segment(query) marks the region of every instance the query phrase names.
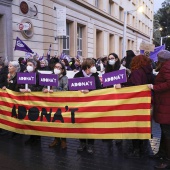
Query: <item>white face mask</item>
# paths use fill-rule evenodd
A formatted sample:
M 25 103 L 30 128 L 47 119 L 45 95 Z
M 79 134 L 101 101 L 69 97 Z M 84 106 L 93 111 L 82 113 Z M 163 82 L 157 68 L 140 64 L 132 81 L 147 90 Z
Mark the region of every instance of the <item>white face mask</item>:
M 33 71 L 33 67 L 31 66 L 27 66 L 27 68 L 26 68 L 28 72 L 32 72 Z
M 96 67 L 94 66 L 90 68 L 90 72 L 92 73 L 96 73 L 97 71 Z
M 56 68 L 54 70 L 55 75 L 56 74 L 60 74 L 61 72 L 62 71 Z
M 113 60 L 109 60 L 109 65 L 114 65 L 115 63 L 115 59 L 111 59 Z

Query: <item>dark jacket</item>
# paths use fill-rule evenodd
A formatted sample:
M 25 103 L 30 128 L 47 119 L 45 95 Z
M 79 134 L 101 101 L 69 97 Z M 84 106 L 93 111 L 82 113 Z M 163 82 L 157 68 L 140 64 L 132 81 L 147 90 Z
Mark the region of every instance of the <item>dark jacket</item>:
M 17 83 L 17 73 L 13 78 L 8 81 L 8 79 L 6 75 L 6 80 L 5 84 L 6 88 L 11 90 L 14 91 L 19 92 L 19 87 Z
M 151 65 L 146 65 L 148 66 L 143 66 L 142 68 L 132 71 L 130 75 L 127 80 L 127 83 L 124 84 L 127 86 L 133 86 L 140 85 L 149 84 L 153 83 L 154 79 L 154 76 L 152 72 L 152 68 Z
M 95 79 L 96 90 L 97 89 L 101 89 L 102 85 L 101 87 L 101 83 L 100 80 L 98 76 L 99 75 L 96 71 L 96 73 L 94 73 L 90 76 L 92 77 L 92 75 Z M 74 75 L 74 78 L 83 77 L 84 77 L 84 75 L 82 71 L 83 70 L 80 71 Z
M 164 124 L 170 124 L 170 60 L 167 61 L 163 63 L 161 68 L 158 74 L 155 79 L 155 85 L 153 86 L 154 92 L 154 118 L 157 123 Z

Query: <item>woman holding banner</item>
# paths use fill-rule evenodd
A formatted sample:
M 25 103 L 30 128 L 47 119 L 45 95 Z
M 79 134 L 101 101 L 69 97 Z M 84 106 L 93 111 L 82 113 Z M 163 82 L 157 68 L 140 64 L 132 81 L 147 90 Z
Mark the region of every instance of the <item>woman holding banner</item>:
M 28 93 L 32 91 L 34 92 L 37 91 L 42 91 L 43 87 L 44 86 L 39 85 L 39 75 L 37 71 L 37 62 L 35 60 L 31 59 L 30 58 L 27 62 L 26 72 L 31 73 L 35 73 L 36 75 L 36 84 L 28 84 L 28 88 L 24 88 L 24 85 L 21 85 L 21 88 L 18 90 L 23 93 Z M 26 146 L 28 144 L 32 144 L 36 143 L 40 141 L 40 136 L 35 135 L 31 135 L 29 139 L 25 142 Z
M 75 74 L 74 78 L 83 77 L 92 77 L 92 75 L 95 79 L 96 90 L 97 89 L 101 89 L 101 85 L 100 80 L 98 76 L 97 70 L 95 66 L 95 62 L 94 60 L 90 58 L 86 58 L 83 62 L 81 66 L 81 70 L 79 72 Z M 77 150 L 78 152 L 82 152 L 86 148 L 88 153 L 93 154 L 94 150 L 93 145 L 94 147 L 94 139 L 80 139 L 80 145 Z M 90 91 L 88 90 L 81 90 L 82 93 L 87 93 Z M 87 146 L 86 144 L 87 141 Z
M 115 53 L 110 53 L 108 56 L 107 60 L 107 64 L 105 68 L 105 73 L 109 73 L 114 71 L 123 70 L 121 69 L 126 69 L 123 65 L 122 66 L 119 58 L 117 54 Z M 112 140 L 108 139 L 108 141 L 107 139 L 102 141 L 106 142 L 105 141 L 109 142 L 108 143 L 109 149 L 112 149 Z M 115 140 L 117 146 L 120 146 L 122 142 L 122 140 Z M 112 85 L 111 87 L 113 87 Z
M 20 72 L 20 66 L 18 62 L 19 61 L 10 61 L 8 65 L 8 73 L 4 74 L 4 79 L 2 75 L 1 77 L 1 80 L 5 82 L 1 82 L 2 84 L 0 85 L 4 87 L 2 87 L 3 90 L 10 89 L 10 90 L 18 92 L 19 90 L 19 86 L 17 84 L 17 73 Z M 4 130 L 0 132 L 2 133 L 0 134 L 4 134 L 3 135 L 7 133 L 8 132 Z M 17 134 L 13 132 L 12 131 L 11 137 L 13 137 Z
M 46 88 L 43 89 L 44 94 L 45 93 L 49 92 L 52 93 L 58 91 L 67 91 L 68 89 L 68 77 L 66 75 L 66 69 L 64 64 L 60 62 L 58 62 L 54 65 L 53 72 L 53 73 L 58 75 L 58 87 L 54 87 L 54 85 L 48 92 L 48 89 Z M 53 147 L 57 146 L 61 144 L 61 148 L 64 149 L 68 148 L 67 147 L 66 138 L 61 138 L 55 137 L 53 142 L 49 145 L 49 147 Z
M 151 63 L 152 61 L 146 56 L 142 55 L 138 55 L 133 58 L 131 64 L 131 73 L 128 78 L 127 81 L 128 82 L 123 85 L 128 86 L 135 86 L 142 85 L 146 84 L 153 83 L 154 77 L 152 73 L 152 67 Z M 133 145 L 132 151 L 129 152 L 125 154 L 125 157 L 130 158 L 140 158 L 144 152 L 144 151 L 147 146 L 145 146 L 145 140 L 141 140 L 136 139 L 132 140 L 132 147 Z
M 153 116 L 155 121 L 160 124 L 161 130 L 161 135 L 160 147 L 158 152 L 155 156 L 156 159 L 156 157 L 158 158 L 162 157 L 162 163 L 159 164 L 154 167 L 157 169 L 170 169 L 170 52 L 166 50 L 162 50 L 162 51 L 158 53 L 158 61 L 160 64 L 160 69 L 158 75 L 156 76 L 154 85 L 152 84 L 148 85 L 148 87 L 154 91 L 154 111 Z

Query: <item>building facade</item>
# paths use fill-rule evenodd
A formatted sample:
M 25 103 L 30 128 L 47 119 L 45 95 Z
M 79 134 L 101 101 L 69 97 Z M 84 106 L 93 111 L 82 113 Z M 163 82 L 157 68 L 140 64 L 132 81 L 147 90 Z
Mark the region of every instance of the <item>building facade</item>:
M 84 57 L 92 57 L 97 58 L 108 55 L 109 53 L 114 52 L 118 54 L 121 59 L 122 55 L 123 30 L 124 24 L 124 11 L 128 11 L 127 18 L 126 43 L 126 50 L 132 49 L 137 54 L 139 51 L 139 46 L 142 41 L 147 43 L 151 42 L 153 26 L 153 0 L 33 0 L 0 0 L 0 11 L 0 33 L 3 38 L 3 42 L 0 43 L 0 49 L 5 49 L 0 51 L 0 55 L 7 56 L 10 60 L 19 58 L 17 57 L 25 56 L 25 53 L 21 51 L 14 51 L 17 36 L 26 43 L 32 50 L 40 55 L 46 55 L 50 44 L 52 45 L 51 56 L 58 56 L 63 52 L 74 58 L 78 54 Z M 57 9 L 61 9 L 66 7 L 66 36 L 57 36 L 57 26 L 62 23 L 57 22 Z M 21 23 L 28 23 L 31 25 L 31 29 L 26 31 L 20 30 Z M 142 4 L 144 11 L 140 14 L 136 9 Z

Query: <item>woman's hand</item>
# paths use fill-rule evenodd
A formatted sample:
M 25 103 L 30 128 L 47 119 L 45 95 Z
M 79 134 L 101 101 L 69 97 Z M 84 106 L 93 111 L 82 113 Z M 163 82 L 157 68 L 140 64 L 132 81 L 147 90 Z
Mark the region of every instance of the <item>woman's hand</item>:
M 121 84 L 116 84 L 115 83 L 114 88 L 119 89 L 121 88 Z
M 22 93 L 28 93 L 32 91 L 29 89 L 20 89 L 18 90 Z
M 5 90 L 6 90 L 6 86 L 3 86 L 2 89 Z
M 152 90 L 153 90 L 153 84 L 148 84 L 148 88 Z
M 53 93 L 53 90 L 49 90 L 48 92 L 48 89 L 44 89 L 43 92 L 45 93 L 49 93 L 47 92 L 52 93 Z
M 85 93 L 83 94 L 89 93 L 89 90 L 81 90 L 81 93 Z

